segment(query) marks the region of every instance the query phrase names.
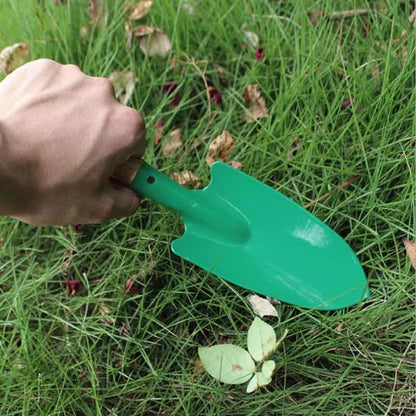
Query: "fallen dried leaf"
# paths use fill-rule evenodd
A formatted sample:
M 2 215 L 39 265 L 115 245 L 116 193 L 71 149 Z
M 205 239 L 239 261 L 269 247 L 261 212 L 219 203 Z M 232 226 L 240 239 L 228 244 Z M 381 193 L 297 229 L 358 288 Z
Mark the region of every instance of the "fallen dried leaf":
M 103 305 L 100 305 L 98 309 L 100 314 L 103 318 L 102 317 L 101 322 L 105 324 L 109 324 L 114 325 L 116 321 L 114 317 L 109 316 L 111 311 L 110 310 L 107 306 Z
M 234 140 L 228 131 L 224 130 L 221 134 L 210 143 L 208 153 L 206 157 L 206 162 L 210 167 L 214 162 L 219 160 L 225 162 L 231 152 L 235 146 L 235 142 Z
M 337 327 L 335 329 L 336 332 L 343 332 L 341 331 L 345 328 L 345 324 L 341 323 L 339 323 Z
M 413 241 L 408 239 L 404 239 L 404 243 L 407 254 L 409 258 L 414 269 L 416 270 L 416 241 Z
M 250 295 L 247 297 L 253 309 L 254 313 L 260 316 L 260 317 L 269 316 L 273 316 L 278 317 L 277 311 L 276 309 L 268 300 L 257 295 Z
M 24 59 L 28 54 L 28 49 L 27 44 L 23 42 L 19 42 L 5 48 L 0 52 L 0 69 L 6 74 L 11 73 L 15 68 L 24 63 L 25 59 Z
M 295 137 L 292 142 L 288 150 L 288 153 L 286 157 L 286 160 L 291 160 L 297 153 L 299 149 L 300 145 L 300 139 L 297 137 Z
M 104 5 L 102 0 L 89 0 L 89 13 L 90 17 L 94 22 L 99 23 L 102 19 L 104 17 L 105 11 Z
M 70 296 L 72 296 L 79 292 L 81 290 L 82 286 L 82 282 L 79 280 L 74 280 L 68 279 L 66 285 L 67 291 Z
M 228 85 L 228 83 L 226 71 L 222 66 L 216 66 L 216 70 L 218 74 L 220 82 L 222 86 L 227 87 Z
M 235 160 L 231 160 L 233 161 L 228 162 L 228 164 L 238 170 L 241 170 L 243 167 L 243 163 L 239 161 Z
M 59 267 L 60 270 L 67 270 L 70 265 L 71 264 L 74 253 L 74 250 L 70 249 L 66 249 L 64 253 L 63 258 Z
M 182 133 L 180 128 L 179 128 L 172 131 L 167 139 L 163 142 L 162 147 L 162 151 L 163 155 L 168 156 L 170 156 L 174 154 L 179 148 L 183 146 Z
M 243 31 L 243 32 L 249 43 L 253 48 L 257 48 L 259 43 L 259 38 L 257 34 L 253 32 L 249 31 Z
M 193 173 L 191 171 L 185 170 L 181 172 L 175 172 L 171 175 L 172 179 L 179 183 L 181 185 L 182 185 L 195 189 L 197 189 L 201 187 L 201 182 L 197 176 Z
M 258 83 L 253 85 L 248 85 L 244 90 L 243 96 L 247 105 L 249 106 L 249 110 L 245 112 L 245 120 L 250 123 L 255 121 L 257 119 L 263 118 L 267 118 L 269 114 L 266 105 L 264 98 L 261 95 L 258 88 Z
M 163 120 L 159 119 L 156 123 L 154 137 L 154 145 L 157 146 L 158 146 L 163 136 L 162 132 L 163 130 L 164 123 Z
M 151 56 L 156 55 L 162 56 L 166 56 L 171 50 L 171 42 L 167 34 L 162 30 L 158 28 L 154 28 L 149 26 L 139 26 L 131 30 L 132 33 L 135 37 L 140 47 L 144 54 Z
M 182 8 L 189 16 L 193 17 L 195 14 L 195 6 L 189 1 L 191 0 L 182 0 L 181 5 Z
M 116 70 L 110 74 L 109 79 L 113 84 L 116 98 L 120 101 L 121 104 L 126 105 L 130 100 L 134 90 L 135 85 L 138 81 L 138 77 L 131 71 Z
M 347 186 L 353 182 L 358 179 L 359 176 L 358 175 L 350 178 L 346 181 L 329 192 L 328 192 L 321 196 L 317 199 L 303 206 L 306 209 L 314 205 L 330 196 L 332 193 L 341 189 L 342 189 Z
M 411 14 L 409 17 L 409 23 L 412 24 L 413 24 L 416 19 L 416 8 Z
M 134 20 L 139 20 L 145 16 L 150 10 L 152 6 L 153 2 L 153 0 L 145 0 L 138 3 L 136 3 L 132 4 L 129 0 L 124 3 L 124 8 L 125 12 L 129 15 L 129 19 Z
M 344 19 L 352 17 L 357 16 L 367 15 L 370 11 L 366 9 L 354 9 L 352 10 L 348 10 L 337 12 L 328 13 L 325 17 L 329 19 Z

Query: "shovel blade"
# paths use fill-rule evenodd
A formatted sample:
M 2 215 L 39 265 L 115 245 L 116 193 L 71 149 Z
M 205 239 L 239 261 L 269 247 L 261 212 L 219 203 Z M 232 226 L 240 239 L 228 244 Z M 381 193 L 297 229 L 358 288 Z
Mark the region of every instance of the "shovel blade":
M 211 182 L 205 189 L 193 192 L 196 201 L 201 201 L 201 205 L 210 206 L 214 210 L 218 207 L 224 207 L 224 217 L 231 213 L 228 218 L 219 217 L 211 222 L 197 216 L 181 214 L 185 225 L 184 235 L 172 243 L 172 251 L 208 271 L 233 283 L 248 289 L 295 305 L 322 310 L 332 310 L 353 306 L 369 296 L 366 279 L 362 268 L 355 254 L 346 242 L 335 232 L 316 217 L 284 195 L 251 177 L 220 161 L 211 166 Z

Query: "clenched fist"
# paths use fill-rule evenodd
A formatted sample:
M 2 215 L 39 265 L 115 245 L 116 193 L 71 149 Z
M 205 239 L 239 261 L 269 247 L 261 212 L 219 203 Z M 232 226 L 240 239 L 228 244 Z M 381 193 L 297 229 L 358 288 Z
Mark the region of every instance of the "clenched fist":
M 76 65 L 62 65 L 46 58 L 25 64 L 13 72 L 0 83 L 0 215 L 8 215 L 30 224 L 43 225 L 63 225 L 77 223 L 96 223 L 116 217 L 130 216 L 139 206 L 139 197 L 125 186 L 112 179 L 115 169 L 132 156 L 141 157 L 146 147 L 144 136 L 145 129 L 143 119 L 137 111 L 116 101 L 112 84 L 107 79 L 87 76 Z

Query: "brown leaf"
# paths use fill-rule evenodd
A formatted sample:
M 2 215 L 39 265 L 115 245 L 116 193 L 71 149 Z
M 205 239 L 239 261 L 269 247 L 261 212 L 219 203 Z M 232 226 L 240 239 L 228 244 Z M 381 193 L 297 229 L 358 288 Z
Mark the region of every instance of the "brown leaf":
M 132 33 L 135 37 L 140 47 L 144 54 L 151 56 L 156 55 L 162 56 L 166 56 L 171 50 L 171 42 L 167 34 L 162 30 L 158 28 L 154 28 L 149 26 L 139 26 L 131 30 Z
M 415 270 L 416 270 L 416 241 L 408 240 L 409 239 L 404 239 L 404 243 L 408 257 L 409 257 L 412 265 Z
M 411 14 L 409 17 L 409 23 L 412 24 L 413 24 L 416 19 L 416 8 Z
M 179 128 L 172 131 L 167 139 L 163 142 L 162 147 L 162 151 L 163 155 L 168 156 L 170 156 L 174 154 L 179 148 L 183 146 L 182 133 L 180 128 Z
M 233 161 L 228 162 L 228 164 L 238 170 L 241 170 L 243 167 L 243 163 L 239 161 L 235 160 L 231 160 Z
M 104 17 L 105 11 L 104 7 L 103 0 L 89 0 L 89 14 L 91 19 L 95 22 L 99 23 L 102 19 Z
M 297 153 L 299 149 L 300 145 L 300 139 L 297 137 L 295 137 L 292 142 L 288 150 L 287 157 L 286 155 L 286 160 L 291 160 Z
M 0 69 L 6 74 L 10 73 L 17 67 L 23 64 L 25 60 L 24 58 L 28 56 L 28 49 L 27 44 L 23 42 L 19 42 L 5 48 L 0 52 Z
M 228 86 L 227 73 L 227 72 L 224 67 L 220 66 L 216 66 L 216 70 L 218 74 L 221 85 L 225 87 Z
M 59 267 L 60 270 L 67 270 L 71 264 L 73 258 L 74 252 L 75 251 L 71 249 L 67 249 L 64 253 L 63 258 Z
M 253 309 L 254 313 L 260 316 L 260 317 L 269 316 L 273 316 L 278 317 L 277 310 L 268 300 L 257 295 L 251 295 L 247 297 Z
M 100 314 L 102 317 L 101 321 L 103 324 L 107 324 L 114 325 L 116 321 L 114 317 L 110 316 L 111 313 L 110 308 L 104 305 L 100 305 L 98 309 Z
M 153 0 L 145 0 L 138 3 L 133 4 L 128 1 L 125 2 L 124 7 L 127 14 L 129 14 L 129 19 L 134 20 L 139 20 L 145 16 L 150 10 L 152 6 L 153 2 Z
M 258 88 L 258 83 L 253 85 L 248 85 L 244 90 L 243 96 L 247 105 L 249 106 L 249 110 L 245 112 L 245 120 L 250 123 L 255 121 L 257 119 L 263 118 L 267 118 L 269 114 L 266 105 L 264 98 L 261 95 Z
M 221 135 L 220 135 L 211 142 L 209 146 L 208 154 L 206 157 L 206 162 L 210 167 L 214 162 L 219 160 L 225 162 L 231 152 L 235 146 L 235 142 L 234 140 L 228 131 L 224 130 Z
M 185 170 L 181 172 L 175 172 L 171 175 L 172 179 L 173 179 L 181 185 L 183 185 L 191 188 L 196 189 L 201 187 L 201 182 L 197 176 L 190 171 L 186 170 Z
M 133 93 L 135 85 L 138 81 L 138 77 L 131 71 L 116 70 L 110 74 L 109 79 L 113 84 L 116 98 L 120 101 L 121 104 L 127 105 Z

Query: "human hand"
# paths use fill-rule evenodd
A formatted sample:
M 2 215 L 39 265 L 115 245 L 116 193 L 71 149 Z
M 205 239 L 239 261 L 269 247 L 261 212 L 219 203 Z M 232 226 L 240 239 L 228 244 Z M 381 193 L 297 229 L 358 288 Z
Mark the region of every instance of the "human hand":
M 143 119 L 137 111 L 116 101 L 112 84 L 106 79 L 87 76 L 76 65 L 62 65 L 49 59 L 41 59 L 24 65 L 15 70 L 0 83 L 0 215 L 9 215 L 29 224 L 42 225 L 62 225 L 78 223 L 97 223 L 116 217 L 129 216 L 137 210 L 140 202 L 138 196 L 125 186 L 111 178 L 116 168 L 132 156 L 142 157 L 146 146 L 144 138 L 145 127 Z

